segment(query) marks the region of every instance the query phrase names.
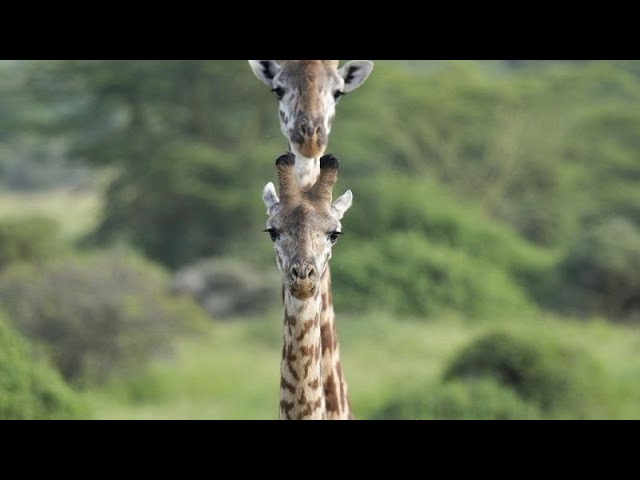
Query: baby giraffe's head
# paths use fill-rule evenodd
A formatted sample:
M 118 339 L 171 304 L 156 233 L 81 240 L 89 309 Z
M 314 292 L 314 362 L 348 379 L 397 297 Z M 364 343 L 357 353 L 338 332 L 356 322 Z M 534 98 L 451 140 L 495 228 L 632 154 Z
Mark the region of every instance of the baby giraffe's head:
M 332 189 L 337 179 L 338 161 L 333 155 L 326 155 L 320 159 L 320 175 L 317 181 L 309 191 L 303 191 L 296 180 L 293 170 L 295 158 L 293 154 L 289 153 L 279 157 L 276 161 L 277 174 L 279 183 L 280 199 L 276 193 L 273 183 L 269 182 L 263 189 L 263 199 L 269 216 L 266 229 L 275 245 L 277 265 L 282 273 L 284 287 L 294 297 L 302 301 L 311 297 L 318 291 L 321 277 L 327 267 L 331 254 L 332 247 L 342 232 L 340 221 L 352 203 L 352 194 L 349 189 L 332 204 Z

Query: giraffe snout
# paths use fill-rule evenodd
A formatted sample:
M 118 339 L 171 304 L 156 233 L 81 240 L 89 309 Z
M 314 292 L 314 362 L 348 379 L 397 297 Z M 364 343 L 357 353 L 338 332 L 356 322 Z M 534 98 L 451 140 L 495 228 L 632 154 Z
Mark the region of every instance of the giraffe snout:
M 323 153 L 327 143 L 328 137 L 327 132 L 322 119 L 310 120 L 306 117 L 301 117 L 295 121 L 291 137 L 291 139 L 296 145 L 300 153 L 307 158 L 319 157 Z
M 300 135 L 304 138 L 307 139 L 314 137 L 319 138 L 323 137 L 325 134 L 325 129 L 323 124 L 321 123 L 301 122 L 298 127 Z
M 294 262 L 289 269 L 289 280 L 286 284 L 289 291 L 293 296 L 301 300 L 309 298 L 317 292 L 319 283 L 319 277 L 316 269 L 312 262 L 305 261 L 301 262 Z
M 297 262 L 292 265 L 290 269 L 290 273 L 292 280 L 297 281 L 307 281 L 314 280 L 316 276 L 316 270 L 314 266 L 309 262 Z

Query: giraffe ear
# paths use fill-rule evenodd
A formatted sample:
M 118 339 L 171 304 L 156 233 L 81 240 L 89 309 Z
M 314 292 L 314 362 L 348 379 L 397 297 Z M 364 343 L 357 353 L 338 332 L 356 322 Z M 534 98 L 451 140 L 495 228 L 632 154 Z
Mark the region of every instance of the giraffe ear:
M 336 214 L 339 220 L 343 218 L 345 212 L 351 207 L 352 203 L 353 196 L 351 190 L 347 190 L 347 191 L 332 203 L 332 209 Z
M 357 61 L 351 61 L 344 64 L 337 72 L 344 78 L 345 83 L 343 91 L 347 93 L 354 90 L 363 84 L 370 74 L 374 66 L 373 62 L 361 60 Z
M 263 190 L 262 197 L 264 203 L 267 209 L 267 215 L 271 216 L 275 211 L 280 202 L 275 190 L 274 183 L 270 182 L 266 184 Z
M 274 60 L 249 60 L 250 67 L 257 78 L 270 88 L 272 88 L 272 80 L 279 72 L 281 68 Z

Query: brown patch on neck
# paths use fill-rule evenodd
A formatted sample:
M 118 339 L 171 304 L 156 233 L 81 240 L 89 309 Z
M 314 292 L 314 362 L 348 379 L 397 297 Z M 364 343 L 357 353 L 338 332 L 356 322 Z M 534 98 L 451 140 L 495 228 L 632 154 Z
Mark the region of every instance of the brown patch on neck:
M 290 343 L 286 349 L 287 353 L 286 354 L 286 358 L 288 362 L 292 362 L 297 360 L 297 356 L 293 353 L 293 349 L 291 344 Z
M 325 324 L 320 325 L 321 335 L 322 355 L 324 355 L 327 350 L 331 352 L 334 350 L 334 343 L 333 336 L 332 325 L 328 323 L 323 323 Z
M 290 326 L 295 326 L 297 321 L 295 316 L 293 315 L 285 314 L 285 324 L 289 325 Z
M 299 382 L 300 380 L 299 376 L 295 371 L 291 362 L 287 361 L 287 365 L 289 372 L 296 382 Z
M 308 378 L 309 370 L 310 367 L 312 363 L 312 359 L 309 359 L 304 365 L 304 373 L 303 375 L 306 380 Z
M 290 420 L 289 413 L 294 406 L 294 402 L 288 402 L 284 400 L 280 400 L 280 407 L 281 409 Z
M 336 367 L 337 374 L 339 381 L 338 381 L 340 389 L 340 401 L 343 409 L 347 409 L 345 390 L 343 377 L 340 360 L 339 362 L 338 360 Z
M 314 402 L 310 403 L 308 403 L 305 409 L 300 412 L 300 417 L 306 417 L 310 416 L 313 412 L 321 407 L 321 399 L 319 399 Z M 323 420 L 325 416 L 323 413 Z
M 327 411 L 334 412 L 340 412 L 340 407 L 339 400 L 336 394 L 336 386 L 334 377 L 332 372 L 327 378 L 324 384 L 325 404 Z
M 315 346 L 313 345 L 306 347 L 302 344 L 299 348 L 302 356 L 305 357 L 309 356 L 313 356 L 315 351 Z
M 312 320 L 305 321 L 303 324 L 302 330 L 296 339 L 296 341 L 300 342 L 312 328 L 314 323 L 317 320 L 313 319 L 310 319 Z M 302 346 L 301 349 L 303 348 Z
M 295 388 L 293 385 L 286 381 L 282 375 L 281 378 L 281 383 L 280 385 L 281 389 L 285 389 L 289 391 L 290 393 L 294 394 L 295 392 Z

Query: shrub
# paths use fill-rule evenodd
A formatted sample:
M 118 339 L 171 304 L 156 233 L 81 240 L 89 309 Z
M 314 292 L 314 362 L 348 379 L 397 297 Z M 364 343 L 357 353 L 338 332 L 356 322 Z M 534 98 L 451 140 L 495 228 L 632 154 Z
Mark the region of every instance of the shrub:
M 545 264 L 548 256 L 544 250 L 529 243 L 508 227 L 491 219 L 476 205 L 466 205 L 445 192 L 437 183 L 408 177 L 386 174 L 377 176 L 377 181 L 373 182 L 368 178 L 356 183 L 353 188 L 356 195 L 353 208 L 345 215 L 344 230 L 349 233 L 353 232 L 366 239 L 400 231 L 404 232 L 411 231 L 420 232 L 433 243 L 464 251 L 470 255 L 501 267 L 511 273 L 519 274 Z
M 603 313 L 615 318 L 634 316 L 639 319 L 640 307 L 640 231 L 632 223 L 621 217 L 616 217 L 585 229 L 574 241 L 564 258 L 559 262 L 555 277 L 551 284 L 550 293 L 554 303 L 562 308 L 583 314 Z
M 0 419 L 62 419 L 85 418 L 89 417 L 89 411 L 83 400 L 62 380 L 58 372 L 54 369 L 44 360 L 36 357 L 27 341 L 9 327 L 4 317 L 0 314 Z
M 587 352 L 576 347 L 562 343 L 541 335 L 528 336 L 518 335 L 504 331 L 493 331 L 475 340 L 460 350 L 450 363 L 444 375 L 444 380 L 476 380 L 486 378 L 492 379 L 513 390 L 524 400 L 536 404 L 544 413 L 555 412 L 577 418 L 584 418 L 597 413 L 602 395 L 606 393 L 608 386 L 602 366 Z
M 17 262 L 38 262 L 51 257 L 60 251 L 61 245 L 58 240 L 59 228 L 57 222 L 50 218 L 34 216 L 30 218 L 10 219 L 0 219 L 0 270 L 6 268 L 9 264 Z
M 268 269 L 268 273 L 258 272 L 248 264 L 241 261 L 229 259 L 211 259 L 204 260 L 179 270 L 174 276 L 171 283 L 172 292 L 187 294 L 194 298 L 212 317 L 221 318 L 237 315 L 254 314 L 275 306 L 281 302 L 281 280 L 276 270 L 272 268 Z
M 238 241 L 247 236 L 247 226 L 252 224 L 259 233 L 258 226 L 263 223 L 263 210 L 258 202 L 248 201 L 247 192 L 260 192 L 261 186 L 257 178 L 245 175 L 247 165 L 205 143 L 174 141 L 166 144 L 160 143 L 151 148 L 159 150 L 147 168 L 139 164 L 135 167 L 125 168 L 106 191 L 103 216 L 97 229 L 88 236 L 87 242 L 103 245 L 119 240 L 123 240 L 139 249 L 144 255 L 173 269 L 179 268 L 200 258 L 227 252 Z
M 65 262 L 54 262 L 39 270 L 31 266 L 17 266 L 7 270 L 0 280 L 0 300 L 21 332 L 46 344 L 56 364 L 66 379 L 102 381 L 114 368 L 136 365 L 153 353 L 169 351 L 172 339 L 176 334 L 195 331 L 204 323 L 202 311 L 189 300 L 174 298 L 167 294 L 167 281 L 164 273 L 152 264 L 138 257 L 117 252 L 109 252 Z
M 510 389 L 492 380 L 485 379 L 474 381 L 456 381 L 438 385 L 432 385 L 426 388 L 395 398 L 373 416 L 377 419 L 441 419 L 458 420 L 465 419 L 488 420 L 529 419 L 539 418 L 540 414 L 535 405 L 526 402 Z
M 421 234 L 410 232 L 386 233 L 379 238 L 363 243 L 348 237 L 348 231 L 344 238 L 334 249 L 334 259 L 331 265 L 334 282 L 334 298 L 340 308 L 362 309 L 383 305 L 387 308 L 403 314 L 432 315 L 449 309 L 459 311 L 469 316 L 482 316 L 500 312 L 520 310 L 530 307 L 525 295 L 512 278 L 502 270 L 485 261 L 477 259 L 463 251 L 432 243 Z

